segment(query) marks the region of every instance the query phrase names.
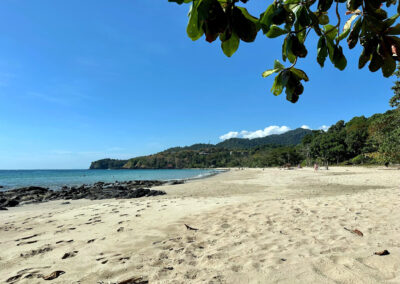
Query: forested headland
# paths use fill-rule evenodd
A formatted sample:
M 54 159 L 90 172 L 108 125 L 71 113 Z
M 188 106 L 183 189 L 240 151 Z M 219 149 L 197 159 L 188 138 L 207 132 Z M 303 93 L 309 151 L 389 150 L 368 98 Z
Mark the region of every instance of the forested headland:
M 171 148 L 156 154 L 134 158 L 127 160 L 104 159 L 92 162 L 90 169 L 171 169 L 194 168 L 239 167 L 265 167 L 282 166 L 287 164 L 296 165 L 311 165 L 316 162 L 322 165 L 349 165 L 372 164 L 377 165 L 400 162 L 400 109 L 396 108 L 381 114 L 376 114 L 368 118 L 363 116 L 355 117 L 346 122 L 342 120 L 331 126 L 327 131 L 319 130 L 296 129 L 280 135 L 273 135 L 262 138 L 250 139 L 232 138 L 217 144 L 195 144 L 191 146 Z

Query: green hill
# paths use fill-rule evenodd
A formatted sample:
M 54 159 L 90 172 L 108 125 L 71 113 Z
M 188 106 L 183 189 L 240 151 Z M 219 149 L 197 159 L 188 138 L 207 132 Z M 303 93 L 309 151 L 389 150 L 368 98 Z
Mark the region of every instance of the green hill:
M 312 131 L 308 129 L 298 128 L 297 129 L 286 132 L 282 134 L 275 134 L 260 138 L 250 139 L 236 138 L 232 138 L 216 144 L 216 147 L 220 148 L 233 149 L 248 149 L 259 146 L 268 145 L 280 145 L 285 146 L 296 145 L 300 143 L 305 135 L 310 134 Z

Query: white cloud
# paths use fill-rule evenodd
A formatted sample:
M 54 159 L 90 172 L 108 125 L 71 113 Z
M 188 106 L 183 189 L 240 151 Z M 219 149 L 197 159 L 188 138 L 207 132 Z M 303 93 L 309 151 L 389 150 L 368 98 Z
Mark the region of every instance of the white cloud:
M 318 129 L 321 130 L 322 130 L 326 132 L 326 130 L 327 132 L 330 127 L 325 125 L 323 125 Z
M 242 138 L 254 139 L 255 138 L 260 138 L 274 134 L 281 134 L 291 130 L 289 127 L 285 126 L 269 126 L 262 130 L 250 131 L 244 130 L 240 132 L 241 133 L 235 131 L 231 131 L 219 137 L 222 140 L 239 137 Z
M 230 132 L 229 132 L 219 137 L 221 140 L 225 140 L 238 137 L 239 133 L 237 132 L 232 131 Z
M 302 125 L 301 128 L 303 129 L 307 129 L 311 130 L 311 128 L 307 125 Z

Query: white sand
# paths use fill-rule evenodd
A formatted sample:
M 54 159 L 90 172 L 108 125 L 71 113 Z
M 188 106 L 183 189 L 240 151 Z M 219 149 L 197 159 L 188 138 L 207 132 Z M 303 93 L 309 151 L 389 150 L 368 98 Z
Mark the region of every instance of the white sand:
M 311 169 L 282 170 L 276 169 L 248 169 L 241 171 L 235 170 L 206 179 L 194 181 L 181 185 L 160 187 L 168 193 L 164 196 L 128 200 L 74 201 L 66 205 L 61 205 L 61 201 L 12 208 L 8 211 L 0 211 L 0 284 L 13 277 L 8 283 L 115 283 L 140 276 L 151 283 L 400 283 L 400 170 L 377 168 L 332 168 L 328 171 L 315 172 Z M 40 276 L 49 274 L 58 269 L 66 273 L 51 281 L 44 281 Z M 391 255 L 378 256 L 373 253 L 387 249 Z M 343 228 L 361 230 L 363 238 Z M 198 231 L 187 230 L 183 224 L 198 228 Z M 65 253 L 70 253 L 69 257 L 62 259 Z

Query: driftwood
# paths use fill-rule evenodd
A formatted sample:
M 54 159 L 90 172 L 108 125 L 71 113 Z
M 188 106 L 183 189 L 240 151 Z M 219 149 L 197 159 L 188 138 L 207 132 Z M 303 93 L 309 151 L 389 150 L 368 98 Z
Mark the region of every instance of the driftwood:
M 373 253 L 376 255 L 382 256 L 389 255 L 390 254 L 388 250 L 384 250 L 382 251 Z
M 191 227 L 186 224 L 184 224 L 187 230 L 191 230 L 195 231 L 199 230 L 199 229 Z
M 356 234 L 360 236 L 361 237 L 363 237 L 363 233 L 357 229 L 352 230 L 345 227 L 344 228 L 344 229 L 354 234 Z

